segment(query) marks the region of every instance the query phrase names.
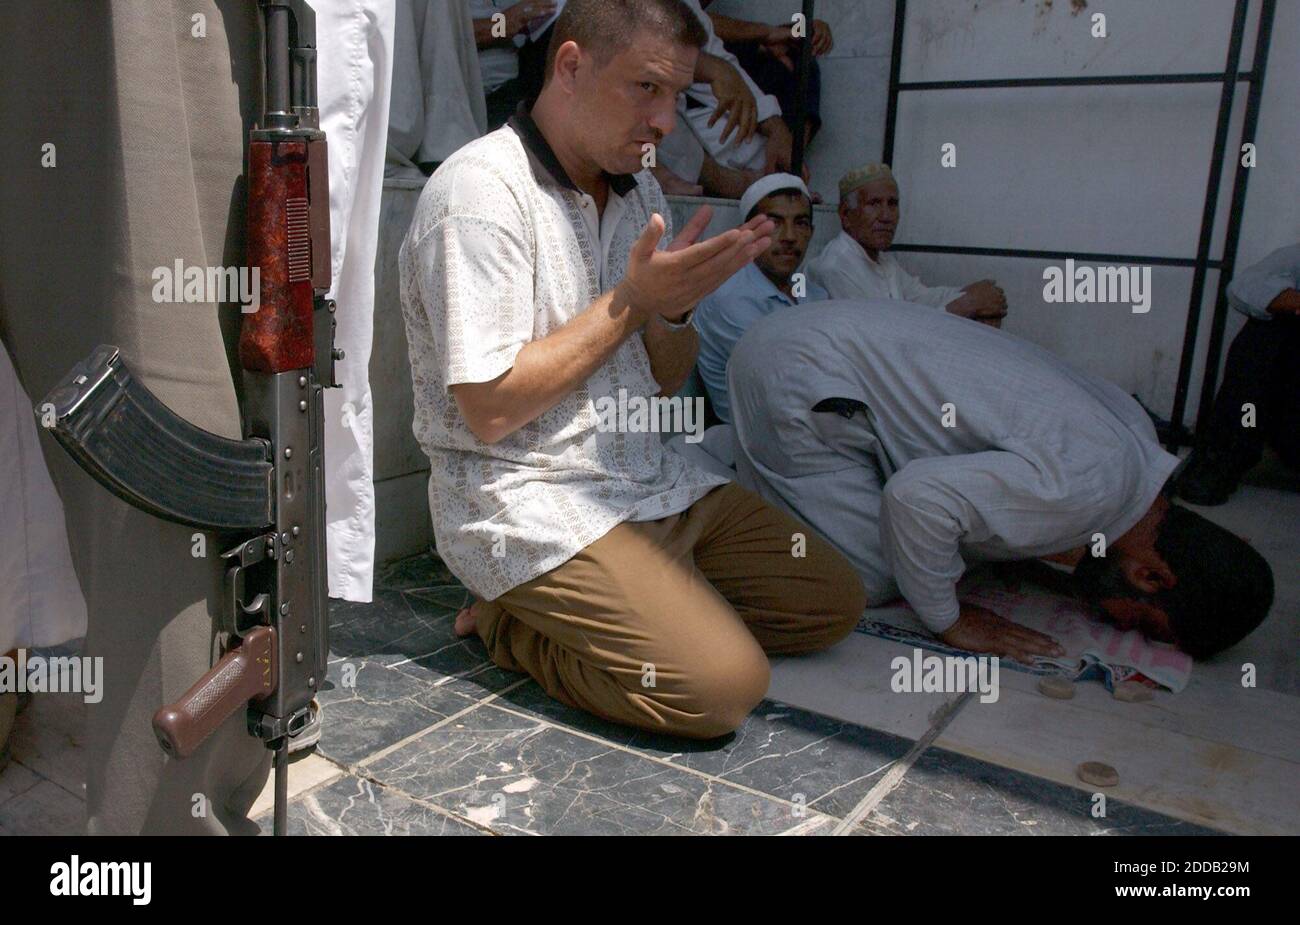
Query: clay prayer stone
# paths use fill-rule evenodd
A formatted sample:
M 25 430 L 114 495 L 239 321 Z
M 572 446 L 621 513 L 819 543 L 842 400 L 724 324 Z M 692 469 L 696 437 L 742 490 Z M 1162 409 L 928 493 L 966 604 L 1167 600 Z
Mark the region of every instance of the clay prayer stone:
M 1114 686 L 1113 697 L 1121 702 L 1142 702 L 1151 700 L 1153 696 L 1152 689 L 1141 683 L 1136 681 L 1126 681 Z
M 1090 761 L 1080 764 L 1076 770 L 1077 777 L 1086 784 L 1102 787 L 1109 787 L 1117 785 L 1119 781 L 1119 775 L 1115 768 L 1103 763 Z
M 1057 676 L 1045 676 L 1038 681 L 1038 689 L 1041 694 L 1050 698 L 1064 700 L 1072 699 L 1075 695 L 1075 687 L 1073 682 L 1065 678 Z

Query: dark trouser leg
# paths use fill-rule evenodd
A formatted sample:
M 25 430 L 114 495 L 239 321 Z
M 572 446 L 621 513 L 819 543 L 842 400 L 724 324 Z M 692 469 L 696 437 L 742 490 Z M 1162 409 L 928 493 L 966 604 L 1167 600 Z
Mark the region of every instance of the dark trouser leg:
M 1269 426 L 1277 376 L 1276 371 L 1285 339 L 1277 320 L 1265 321 L 1251 318 L 1231 343 L 1221 385 L 1210 418 L 1199 444 L 1222 458 L 1224 464 L 1236 471 L 1236 477 L 1259 461 Z M 1242 426 L 1247 404 L 1255 408 L 1255 427 Z
M 523 97 L 523 89 L 519 79 L 514 79 L 507 82 L 485 96 L 488 131 L 492 131 L 502 126 L 515 112 Z
M 1300 317 L 1289 314 L 1264 323 L 1275 327 L 1278 356 L 1273 365 L 1274 378 L 1271 384 L 1272 392 L 1268 410 L 1266 437 L 1283 461 L 1291 468 L 1300 468 Z
M 797 106 L 798 78 L 796 71 L 792 71 L 771 55 L 762 51 L 756 43 L 728 43 L 726 47 L 735 55 L 743 68 L 763 92 L 776 96 L 782 111 L 782 117 L 793 132 L 794 126 L 794 116 Z M 818 61 L 812 60 L 806 94 L 804 102 L 810 141 L 821 125 L 820 108 L 820 74 Z
M 1251 318 L 1233 340 L 1225 366 L 1223 380 L 1208 421 L 1201 428 L 1194 453 L 1177 483 L 1177 493 L 1192 503 L 1213 505 L 1224 503 L 1235 489 L 1241 477 L 1260 460 L 1266 441 L 1271 440 L 1288 461 L 1297 459 L 1295 429 L 1297 394 L 1297 380 L 1294 371 L 1300 325 L 1295 317 L 1280 317 L 1267 321 Z

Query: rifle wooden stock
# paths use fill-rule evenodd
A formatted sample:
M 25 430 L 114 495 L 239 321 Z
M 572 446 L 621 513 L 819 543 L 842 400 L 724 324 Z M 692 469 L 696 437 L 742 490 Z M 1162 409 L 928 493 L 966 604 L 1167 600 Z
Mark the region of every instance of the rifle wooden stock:
M 276 632 L 272 627 L 260 626 L 246 634 L 239 645 L 229 651 L 177 701 L 158 710 L 153 719 L 153 729 L 163 749 L 174 758 L 188 758 L 208 736 L 237 711 L 246 708 L 249 701 L 269 696 L 277 685 Z
M 248 149 L 248 263 L 260 269 L 260 308 L 244 316 L 239 344 L 240 363 L 245 369 L 269 374 L 312 367 L 314 356 L 313 319 L 314 303 L 312 237 L 310 223 L 311 198 L 308 183 L 308 140 L 293 137 L 282 140 L 252 140 Z

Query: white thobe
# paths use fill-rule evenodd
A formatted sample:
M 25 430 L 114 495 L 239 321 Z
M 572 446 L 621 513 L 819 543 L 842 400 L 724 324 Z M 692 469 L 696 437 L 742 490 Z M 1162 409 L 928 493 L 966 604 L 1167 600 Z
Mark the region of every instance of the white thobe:
M 942 308 L 962 294 L 960 287 L 929 287 L 905 270 L 894 256 L 887 251 L 880 252 L 877 259 L 870 258 L 863 247 L 845 231 L 829 241 L 818 256 L 808 263 L 809 276 L 827 290 L 833 299 L 889 299 Z
M 0 657 L 15 648 L 50 647 L 85 636 L 87 615 L 85 603 L 72 565 L 62 503 L 52 483 L 37 437 L 33 405 L 19 382 L 6 349 L 0 347 L 0 462 L 6 475 L 0 487 L 0 522 L 5 525 L 0 537 Z
M 698 82 L 691 85 L 678 105 L 679 132 L 690 131 L 708 153 L 722 166 L 737 169 L 762 170 L 766 156 L 766 138 L 757 132 L 745 143 L 737 143 L 734 131 L 725 144 L 720 140 L 729 120 L 721 118 L 710 128 L 707 123 L 719 104 L 708 82 Z M 780 106 L 775 96 L 763 93 L 713 30 L 711 21 L 697 0 L 683 0 L 684 4 L 693 10 L 707 33 L 707 41 L 703 51 L 725 60 L 735 68 L 756 99 L 758 122 L 781 114 Z M 666 147 L 661 145 L 661 155 L 666 166 L 685 179 L 696 182 L 703 159 L 702 154 L 697 157 L 683 156 L 683 152 L 689 149 L 689 142 L 681 138 L 666 141 Z M 702 105 L 695 108 L 687 108 L 687 97 Z
M 357 602 L 370 602 L 374 569 L 375 515 L 373 476 L 373 409 L 368 377 L 372 338 L 378 227 L 392 76 L 395 14 L 393 0 L 317 0 L 318 86 L 321 126 L 328 136 L 333 285 L 330 296 L 338 302 L 336 345 L 346 352 L 336 366 L 341 388 L 325 390 L 326 506 L 329 595 Z
M 388 125 L 388 177 L 408 177 L 420 180 L 425 176 L 416 164 L 444 161 L 458 148 L 487 132 L 487 116 L 472 20 L 464 0 L 397 0 L 391 106 Z
M 1092 544 L 1099 533 L 1112 545 L 1147 512 L 1179 460 L 1161 448 L 1150 419 L 1138 403 L 1117 386 L 1072 368 L 1054 354 L 1004 332 L 947 313 L 921 311 L 905 302 L 831 300 L 815 309 L 785 308 L 755 322 L 734 350 L 728 367 L 738 481 L 811 526 L 841 551 L 859 571 L 873 606 L 901 593 L 931 632 L 942 633 L 960 617 L 956 587 L 968 561 L 1010 561 L 1037 558 Z M 849 400 L 838 410 L 811 410 L 827 399 Z

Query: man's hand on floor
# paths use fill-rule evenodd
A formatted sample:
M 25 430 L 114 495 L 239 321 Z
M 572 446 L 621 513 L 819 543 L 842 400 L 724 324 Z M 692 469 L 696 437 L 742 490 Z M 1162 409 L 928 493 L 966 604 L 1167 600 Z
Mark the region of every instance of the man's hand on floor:
M 953 647 L 986 654 L 1008 657 L 1030 664 L 1035 656 L 1058 657 L 1065 655 L 1063 648 L 1051 637 L 1005 619 L 990 611 L 974 605 L 962 604 L 958 621 L 940 636 L 943 641 Z

